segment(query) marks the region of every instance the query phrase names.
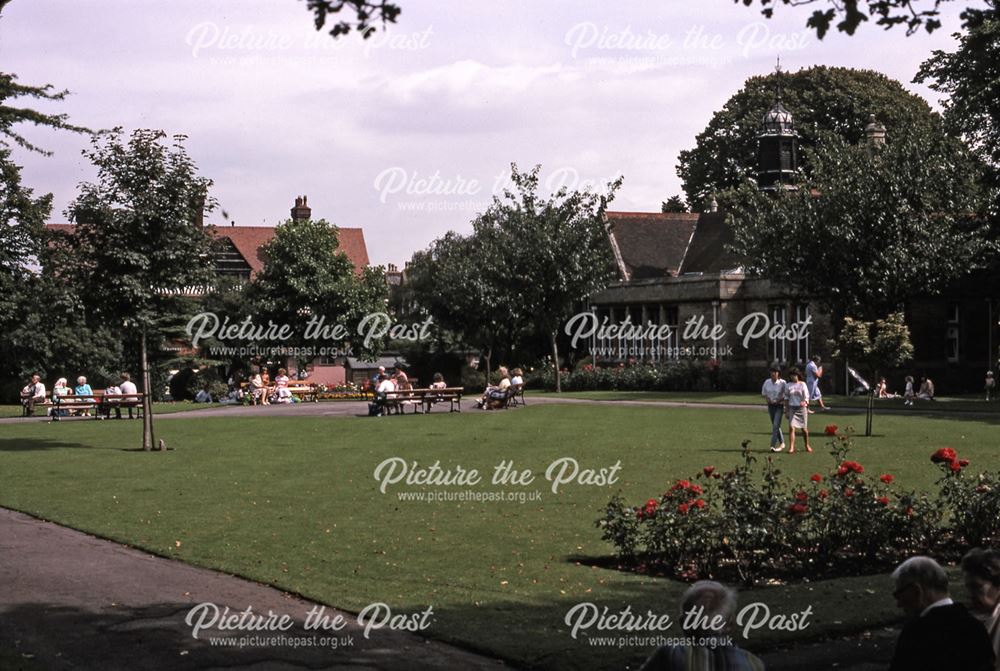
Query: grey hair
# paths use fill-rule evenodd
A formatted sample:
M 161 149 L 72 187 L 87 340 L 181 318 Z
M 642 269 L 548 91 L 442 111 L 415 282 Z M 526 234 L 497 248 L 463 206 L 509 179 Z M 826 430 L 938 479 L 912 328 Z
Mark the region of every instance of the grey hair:
M 737 607 L 737 597 L 735 592 L 719 582 L 708 580 L 703 580 L 694 583 L 683 594 L 681 602 L 681 612 L 682 616 L 699 606 L 703 609 L 702 614 L 709 622 L 718 616 L 728 626 L 734 619 Z
M 948 592 L 948 577 L 943 569 L 934 559 L 924 556 L 915 556 L 904 561 L 894 570 L 891 576 L 897 583 L 914 583 L 941 592 Z

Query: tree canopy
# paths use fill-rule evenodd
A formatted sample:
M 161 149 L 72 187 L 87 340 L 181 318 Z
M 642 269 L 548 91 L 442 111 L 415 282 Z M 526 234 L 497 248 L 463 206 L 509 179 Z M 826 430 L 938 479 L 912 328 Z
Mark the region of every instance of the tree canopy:
M 758 136 L 763 116 L 773 106 L 779 82 L 782 103 L 792 113 L 801 149 L 812 147 L 822 133 L 834 133 L 850 143 L 861 142 L 870 115 L 874 114 L 886 128 L 890 139 L 901 139 L 913 133 L 944 135 L 942 123 L 922 98 L 906 91 L 900 83 L 874 71 L 822 66 L 815 66 L 795 72 L 752 77 L 713 116 L 706 127 L 696 138 L 696 147 L 680 152 L 677 168 L 689 206 L 696 211 L 704 208 L 714 192 L 732 188 L 756 175 Z M 801 167 L 808 173 L 809 163 L 807 154 Z
M 395 3 L 381 0 L 306 0 L 308 8 L 314 15 L 314 22 L 317 30 L 323 30 L 326 26 L 328 18 L 332 15 L 339 15 L 344 10 L 354 11 L 353 28 L 357 30 L 365 39 L 369 38 L 375 29 L 377 23 L 381 22 L 383 26 L 387 23 L 394 23 L 402 11 Z M 352 29 L 352 21 L 346 20 L 338 20 L 328 32 L 334 38 L 349 33 Z
M 929 33 L 941 27 L 940 10 L 942 5 L 953 0 L 933 0 L 933 5 L 929 1 L 909 0 L 822 0 L 733 0 L 746 6 L 758 4 L 762 7 L 761 13 L 767 18 L 771 18 L 779 5 L 803 6 L 821 4 L 825 9 L 815 9 L 806 21 L 806 26 L 815 30 L 818 38 L 822 39 L 833 25 L 841 32 L 852 35 L 861 24 L 871 20 L 887 30 L 897 26 L 905 26 L 907 35 L 911 35 L 923 28 Z
M 743 259 L 747 271 L 805 291 L 826 302 L 836 312 L 870 320 L 894 312 L 913 296 L 937 292 L 949 282 L 982 265 L 992 247 L 982 234 L 983 193 L 975 163 L 963 158 L 964 146 L 956 139 L 927 132 L 898 139 L 877 150 L 848 142 L 835 135 L 827 135 L 809 154 L 813 169 L 797 190 L 765 193 L 748 183 L 722 196 L 734 231 L 735 250 Z

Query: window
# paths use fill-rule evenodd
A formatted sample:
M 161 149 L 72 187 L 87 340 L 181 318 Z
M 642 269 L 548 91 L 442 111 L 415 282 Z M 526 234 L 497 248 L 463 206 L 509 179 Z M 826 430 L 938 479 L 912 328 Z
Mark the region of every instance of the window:
M 769 333 L 768 338 L 768 357 L 771 362 L 787 362 L 786 342 L 783 337 L 771 338 Z M 787 318 L 787 310 L 785 305 L 771 305 L 769 308 L 769 314 L 772 328 L 777 325 L 785 325 Z
M 679 311 L 677 306 L 663 305 L 664 324 L 670 327 L 670 332 L 666 342 L 661 342 L 657 344 L 668 349 L 662 354 L 663 358 L 675 360 L 679 358 Z
M 808 328 L 804 326 L 799 326 L 799 333 L 805 331 L 806 335 L 804 338 L 795 341 L 795 357 L 797 362 L 808 362 L 810 355 L 811 323 Z M 808 304 L 800 304 L 795 306 L 795 323 L 802 325 L 809 321 L 811 314 Z

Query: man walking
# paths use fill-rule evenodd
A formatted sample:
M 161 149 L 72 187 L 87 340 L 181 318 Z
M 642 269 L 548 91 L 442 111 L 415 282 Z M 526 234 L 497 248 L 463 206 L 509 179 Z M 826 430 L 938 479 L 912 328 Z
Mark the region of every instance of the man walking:
M 786 383 L 780 376 L 780 369 L 773 365 L 770 369 L 770 376 L 763 384 L 761 394 L 766 400 L 772 428 L 770 443 L 771 451 L 780 451 L 784 449 L 785 445 L 781 426 L 784 413 L 784 405 L 786 389 Z

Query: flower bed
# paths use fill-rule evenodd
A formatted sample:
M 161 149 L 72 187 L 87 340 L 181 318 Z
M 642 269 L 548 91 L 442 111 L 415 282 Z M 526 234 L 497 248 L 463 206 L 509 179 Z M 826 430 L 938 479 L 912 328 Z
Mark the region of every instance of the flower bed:
M 814 473 L 805 484 L 787 480 L 769 456 L 760 463 L 744 441 L 743 465 L 722 473 L 710 465 L 689 479 L 676 481 L 668 490 L 638 506 L 630 505 L 618 494 L 608 504 L 603 517 L 597 521 L 605 539 L 614 545 L 621 568 L 664 574 L 690 580 L 708 578 L 738 581 L 748 585 L 763 581 L 865 574 L 886 570 L 905 558 L 919 553 L 957 559 L 967 548 L 1000 538 L 1000 473 L 972 473 L 952 448 L 941 448 L 930 459 L 941 471 L 936 496 L 901 488 L 892 473 L 869 473 L 860 462 L 846 459 L 852 445 L 850 431 L 841 432 L 833 425 L 826 427 L 834 464 L 826 474 Z

